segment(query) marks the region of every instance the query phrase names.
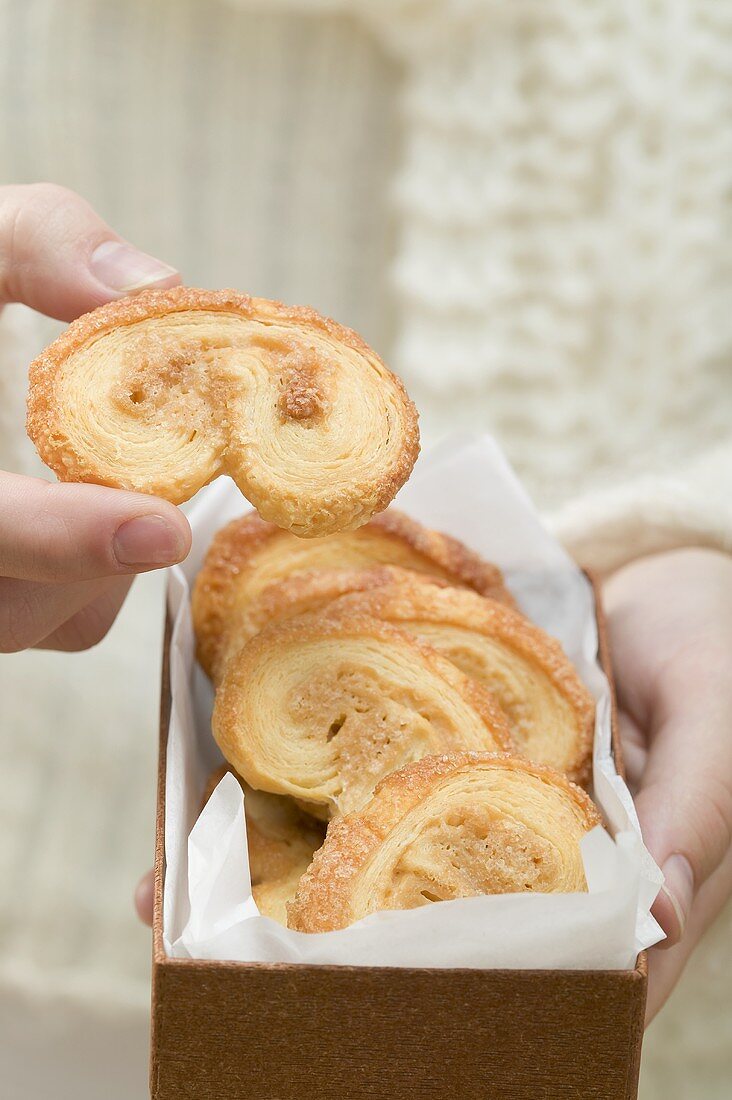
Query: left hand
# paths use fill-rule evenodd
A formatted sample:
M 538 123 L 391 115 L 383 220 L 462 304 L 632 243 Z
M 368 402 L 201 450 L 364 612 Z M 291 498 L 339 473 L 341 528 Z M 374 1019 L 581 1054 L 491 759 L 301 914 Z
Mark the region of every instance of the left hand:
M 606 582 L 604 594 L 618 697 L 620 725 L 629 784 L 634 796 L 645 843 L 663 871 L 667 881 L 652 910 L 668 937 L 649 952 L 649 984 L 646 1023 L 650 1022 L 670 995 L 697 943 L 732 893 L 732 558 L 711 550 L 682 550 L 641 559 L 620 570 Z

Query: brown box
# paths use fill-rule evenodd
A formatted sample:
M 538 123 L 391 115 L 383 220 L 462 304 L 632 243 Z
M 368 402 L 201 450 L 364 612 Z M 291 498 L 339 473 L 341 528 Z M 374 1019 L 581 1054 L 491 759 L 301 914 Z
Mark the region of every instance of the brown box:
M 162 908 L 164 873 L 165 768 L 170 702 L 168 656 L 171 627 L 167 622 L 163 662 L 156 837 L 150 1088 L 154 1100 L 413 1100 L 446 1096 L 451 1100 L 635 1100 L 637 1092 L 647 981 L 645 956 L 641 955 L 634 971 L 590 971 L 425 969 L 219 962 L 168 958 L 163 949 Z M 611 679 L 603 617 L 598 610 L 601 665 Z M 622 769 L 613 695 L 613 742 L 618 770 Z

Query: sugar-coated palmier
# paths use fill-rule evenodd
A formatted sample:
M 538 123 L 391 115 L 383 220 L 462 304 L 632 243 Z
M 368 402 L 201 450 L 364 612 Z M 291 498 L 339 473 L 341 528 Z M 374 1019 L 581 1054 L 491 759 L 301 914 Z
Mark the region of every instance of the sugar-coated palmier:
M 27 428 L 42 458 L 61 480 L 92 482 L 157 495 L 176 503 L 184 502 L 219 474 L 229 474 L 264 518 L 305 538 L 357 527 L 386 507 L 410 474 L 419 449 L 417 413 L 400 382 L 358 335 L 309 309 L 230 292 L 180 288 L 152 290 L 107 304 L 77 320 L 33 362 L 30 371 Z
M 426 584 L 419 576 L 403 574 L 389 583 L 373 586 L 335 600 L 326 605 L 330 614 L 350 616 L 355 613 L 372 615 L 412 633 L 455 663 L 464 673 L 488 688 L 507 717 L 518 753 L 534 761 L 555 767 L 577 782 L 585 782 L 589 777 L 594 731 L 595 701 L 558 642 L 515 610 L 467 590 Z
M 558 642 L 515 610 L 468 589 L 449 586 L 437 578 L 392 567 L 379 567 L 366 570 L 326 570 L 296 575 L 269 586 L 254 599 L 230 628 L 228 647 L 240 647 L 267 624 L 282 622 L 303 614 L 326 611 L 330 616 L 362 613 L 390 623 L 413 634 L 452 660 L 463 672 L 489 689 L 507 717 L 518 751 L 534 761 L 556 767 L 580 783 L 588 778 L 594 731 L 595 702 Z
M 307 541 L 296 538 L 252 512 L 228 524 L 215 535 L 193 588 L 192 605 L 200 663 L 215 681 L 220 674 L 223 656 L 229 649 L 228 633 L 240 622 L 246 631 L 246 614 L 270 585 L 296 575 L 324 570 L 355 570 L 386 565 L 412 570 L 460 586 L 467 587 L 513 607 L 513 599 L 506 588 L 501 571 L 454 538 L 429 529 L 392 508 L 356 530 Z
M 330 824 L 325 842 L 301 879 L 294 899 L 288 906 L 288 926 L 302 932 L 324 932 L 343 928 L 376 911 L 414 908 L 441 901 L 490 894 L 534 892 L 575 892 L 587 890 L 579 841 L 601 818 L 585 792 L 551 769 L 509 756 L 470 752 L 457 752 L 424 758 L 393 773 L 381 782 L 367 806 Z
M 310 812 L 327 819 L 365 804 L 379 780 L 394 769 L 430 753 L 459 749 L 508 750 L 514 746 L 504 713 L 487 690 L 464 674 L 450 661 L 406 632 L 361 613 L 333 618 L 323 614 L 298 617 L 260 632 L 227 661 L 215 698 L 211 729 L 224 756 L 242 777 L 255 788 L 300 799 Z

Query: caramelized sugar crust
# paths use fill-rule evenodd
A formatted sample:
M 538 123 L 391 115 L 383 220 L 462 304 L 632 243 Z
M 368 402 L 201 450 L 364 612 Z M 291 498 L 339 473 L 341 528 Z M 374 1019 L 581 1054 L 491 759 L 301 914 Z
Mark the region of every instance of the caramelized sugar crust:
M 265 590 L 282 580 L 324 570 L 353 571 L 389 565 L 415 571 L 454 585 L 467 587 L 510 606 L 515 606 L 500 570 L 454 538 L 428 529 L 392 507 L 357 530 L 308 541 L 299 540 L 252 512 L 228 524 L 215 535 L 194 586 L 192 604 L 199 662 L 215 681 L 219 677 L 225 654 L 262 626 L 269 612 Z
M 325 843 L 301 879 L 294 899 L 288 906 L 288 927 L 304 932 L 323 932 L 342 928 L 377 910 L 412 908 L 444 900 L 488 894 L 514 892 L 570 892 L 587 890 L 579 844 L 585 833 L 601 822 L 598 812 L 586 794 L 555 770 L 505 755 L 476 752 L 455 752 L 421 759 L 392 773 L 378 785 L 371 800 L 362 810 L 330 823 Z
M 309 309 L 236 293 L 180 288 L 152 290 L 102 306 L 75 322 L 31 364 L 27 427 L 41 457 L 61 480 L 92 482 L 152 494 L 180 504 L 221 473 L 229 474 L 266 519 L 305 538 L 357 527 L 385 508 L 409 476 L 420 447 L 416 411 L 401 383 L 358 335 Z
M 558 642 L 514 609 L 465 589 L 428 584 L 417 574 L 400 574 L 385 582 L 333 600 L 326 606 L 329 614 L 338 616 L 359 613 L 375 616 L 413 634 L 451 660 L 457 667 L 492 693 L 506 717 L 518 752 L 534 761 L 553 766 L 580 784 L 588 780 L 594 732 L 595 702 Z
M 254 787 L 301 800 L 313 814 L 327 818 L 361 807 L 385 774 L 426 754 L 457 749 L 509 750 L 514 745 L 506 718 L 490 693 L 435 650 L 389 624 L 359 612 L 346 615 L 304 615 L 263 630 L 227 661 L 216 695 L 211 728 L 224 756 L 244 779 Z

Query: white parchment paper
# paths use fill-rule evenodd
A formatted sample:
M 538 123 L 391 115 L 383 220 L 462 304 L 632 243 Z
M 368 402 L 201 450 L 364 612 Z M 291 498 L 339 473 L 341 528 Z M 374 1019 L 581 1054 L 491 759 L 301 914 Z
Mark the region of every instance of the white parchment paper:
M 243 799 L 238 782 L 227 774 L 196 821 L 205 780 L 222 759 L 210 733 L 212 689 L 196 663 L 189 603 L 190 586 L 216 530 L 250 508 L 231 481 L 221 478 L 200 495 L 190 515 L 195 540 L 188 561 L 171 571 L 168 600 L 174 624 L 170 657 L 172 700 L 166 775 L 166 872 L 164 902 L 164 943 L 170 956 L 214 959 L 367 965 L 492 968 L 632 969 L 639 951 L 664 937 L 649 909 L 664 879 L 644 847 L 629 792 L 615 770 L 610 751 L 610 700 L 607 682 L 597 663 L 597 636 L 591 585 L 545 528 L 493 439 L 485 436 L 443 446 L 423 457 L 395 503 L 416 519 L 459 538 L 501 567 L 523 611 L 560 641 L 598 702 L 594 757 L 594 795 L 611 832 L 596 828 L 582 843 L 589 893 L 557 895 L 525 894 L 478 897 L 430 905 L 410 911 L 377 913 L 342 931 L 313 935 L 293 932 L 260 915 L 251 896 Z

